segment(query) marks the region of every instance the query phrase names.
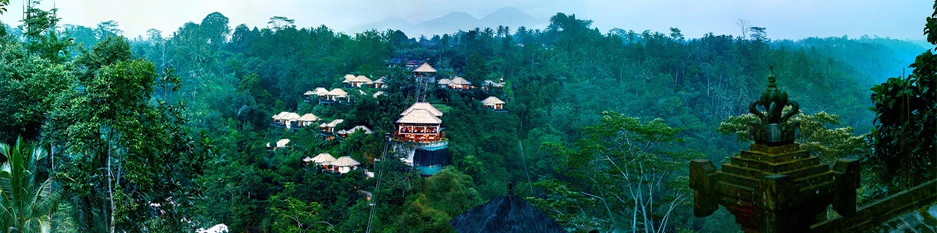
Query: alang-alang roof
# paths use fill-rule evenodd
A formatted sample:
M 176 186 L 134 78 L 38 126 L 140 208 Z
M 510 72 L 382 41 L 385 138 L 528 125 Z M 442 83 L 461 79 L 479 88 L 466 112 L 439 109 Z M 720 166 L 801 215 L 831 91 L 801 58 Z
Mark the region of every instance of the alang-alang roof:
M 430 112 L 424 109 L 417 109 L 412 111 L 400 118 L 396 123 L 411 124 L 441 124 L 442 120 L 435 116 Z
M 347 96 L 347 92 L 344 91 L 344 90 L 337 88 L 335 88 L 327 93 L 327 95 L 337 96 L 338 97 L 343 97 Z
M 455 76 L 451 81 L 452 84 L 459 85 L 471 85 L 472 83 L 461 77 Z
M 373 81 L 367 77 L 362 75 L 354 76 L 349 74 L 344 77 L 344 79 L 343 83 L 348 83 L 359 82 L 369 84 L 371 84 Z
M 436 71 L 436 69 L 431 66 L 427 63 L 424 62 L 423 64 L 413 71 L 413 72 L 422 73 L 435 73 Z
M 331 162 L 326 163 L 328 164 L 326 165 L 345 167 L 356 166 L 360 165 L 360 162 L 356 161 L 350 157 L 348 156 L 343 156 Z
M 305 114 L 298 119 L 300 121 L 318 121 L 319 119 L 318 117 L 311 113 L 306 113 L 308 114 Z
M 304 159 L 305 163 L 311 161 L 318 164 L 328 163 L 336 160 L 333 156 L 327 153 L 321 153 L 316 156 L 312 158 L 308 158 L 309 160 Z
M 489 97 L 481 101 L 482 104 L 487 105 L 505 104 L 505 102 L 496 97 L 492 96 Z
M 408 115 L 409 114 L 415 110 L 420 109 L 425 110 L 432 114 L 433 116 L 440 117 L 444 114 L 430 104 L 426 102 L 417 102 L 412 105 L 407 109 L 400 114 L 402 116 Z

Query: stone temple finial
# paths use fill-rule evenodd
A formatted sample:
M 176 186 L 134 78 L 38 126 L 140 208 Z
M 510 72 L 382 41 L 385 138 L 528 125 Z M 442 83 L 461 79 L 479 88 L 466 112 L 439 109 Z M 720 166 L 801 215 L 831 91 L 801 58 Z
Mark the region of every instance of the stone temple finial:
M 798 123 L 789 124 L 787 121 L 795 114 L 799 112 L 799 104 L 795 101 L 789 101 L 787 93 L 778 89 L 773 69 L 771 66 L 771 73 L 768 77 L 768 84 L 758 100 L 751 102 L 750 107 L 750 112 L 759 118 L 761 122 L 750 122 L 750 132 L 753 140 L 758 144 L 775 145 L 792 143 L 799 125 Z M 792 107 L 790 111 L 784 112 L 784 108 L 788 105 Z

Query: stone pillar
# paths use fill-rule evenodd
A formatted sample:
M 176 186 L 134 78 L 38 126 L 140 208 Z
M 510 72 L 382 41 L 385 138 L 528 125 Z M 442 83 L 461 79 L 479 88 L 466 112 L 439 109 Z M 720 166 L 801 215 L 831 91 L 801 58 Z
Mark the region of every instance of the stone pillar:
M 718 170 L 709 160 L 694 160 L 690 162 L 690 186 L 694 191 L 694 214 L 698 217 L 710 216 L 717 208 L 717 203 L 725 206 L 729 212 L 736 216 L 736 220 L 745 232 L 807 232 L 825 212 L 830 204 L 840 215 L 850 216 L 856 213 L 856 190 L 859 180 L 859 162 L 855 160 L 840 160 L 832 170 L 829 165 L 820 163 L 820 159 L 800 149 L 799 145 L 794 142 L 799 126 L 798 122 L 786 122 L 799 111 L 797 103 L 787 100 L 787 94 L 777 90 L 773 74 L 769 79 L 768 87 L 759 100 L 752 102 L 749 110 L 761 120 L 748 124 L 753 141 L 750 148 L 733 157 Z M 785 105 L 790 105 L 792 110 L 783 112 Z M 764 111 L 759 110 L 757 106 L 763 107 Z

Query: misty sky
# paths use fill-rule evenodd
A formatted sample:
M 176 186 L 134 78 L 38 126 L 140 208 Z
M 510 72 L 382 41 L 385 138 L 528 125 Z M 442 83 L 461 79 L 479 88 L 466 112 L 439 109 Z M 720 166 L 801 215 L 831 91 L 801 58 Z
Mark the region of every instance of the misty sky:
M 43 0 L 41 8 L 51 8 L 53 4 L 60 9 L 59 16 L 64 24 L 93 26 L 102 21 L 115 20 L 128 38 L 143 35 L 147 29 L 154 28 L 163 31 L 163 36 L 169 36 L 184 23 L 190 21 L 198 23 L 209 13 L 217 11 L 230 18 L 231 28 L 243 23 L 251 27 L 265 27 L 270 16 L 284 16 L 295 19 L 298 27 L 310 27 L 324 24 L 338 31 L 345 31 L 389 17 L 398 17 L 417 23 L 442 16 L 453 11 L 462 11 L 480 18 L 501 7 L 515 7 L 533 16 L 546 20 L 557 12 L 576 14 L 577 18 L 594 20 L 593 26 L 605 32 L 612 28 L 640 31 L 647 30 L 668 32 L 670 27 L 679 27 L 686 37 L 699 37 L 706 33 L 739 35 L 740 31 L 736 23 L 737 19 L 746 19 L 754 26 L 766 27 L 769 39 L 798 39 L 813 36 L 825 37 L 846 35 L 853 38 L 865 35 L 906 39 L 922 40 L 923 20 L 932 13 L 934 1 L 924 0 L 715 0 L 700 1 L 682 0 L 554 1 L 532 0 L 509 1 L 499 0 L 369 0 L 251 0 L 167 0 L 151 1 L 139 0 L 125 1 L 103 0 Z M 20 25 L 22 0 L 11 0 L 10 10 L 0 17 L 3 24 Z

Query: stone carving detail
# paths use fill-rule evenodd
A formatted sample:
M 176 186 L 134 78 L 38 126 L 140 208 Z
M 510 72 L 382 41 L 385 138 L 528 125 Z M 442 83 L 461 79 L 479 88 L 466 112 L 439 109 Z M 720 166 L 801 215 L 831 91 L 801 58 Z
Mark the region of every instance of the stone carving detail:
M 778 90 L 772 66 L 771 74 L 768 78 L 768 83 L 766 88 L 762 93 L 759 99 L 750 103 L 749 107 L 749 111 L 760 119 L 761 122 L 749 122 L 751 138 L 757 143 L 769 145 L 780 145 L 792 143 L 798 132 L 799 126 L 799 122 L 788 123 L 788 120 L 795 114 L 799 112 L 799 104 L 795 101 L 789 101 L 787 92 Z M 790 106 L 791 110 L 784 112 L 785 106 Z M 759 106 L 765 111 L 763 112 L 758 108 Z
M 758 100 L 751 103 L 750 111 L 759 117 L 760 122 L 750 122 L 751 137 L 755 141 L 750 148 L 733 157 L 718 170 L 708 159 L 698 159 L 690 162 L 690 186 L 694 191 L 694 213 L 698 218 L 710 215 L 722 204 L 734 216 L 745 232 L 809 232 L 812 225 L 822 219 L 830 205 L 841 215 L 850 216 L 856 213 L 856 191 L 859 181 L 859 161 L 843 159 L 837 162 L 832 170 L 828 164 L 822 164 L 818 158 L 803 150 L 794 141 L 799 123 L 787 121 L 800 110 L 795 101 L 789 101 L 786 93 L 778 90 L 775 77 L 772 73 L 766 89 Z M 784 111 L 784 106 L 791 106 L 790 110 Z M 759 105 L 764 111 L 758 109 Z

